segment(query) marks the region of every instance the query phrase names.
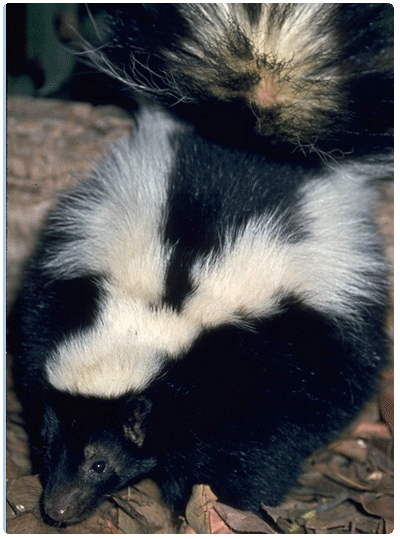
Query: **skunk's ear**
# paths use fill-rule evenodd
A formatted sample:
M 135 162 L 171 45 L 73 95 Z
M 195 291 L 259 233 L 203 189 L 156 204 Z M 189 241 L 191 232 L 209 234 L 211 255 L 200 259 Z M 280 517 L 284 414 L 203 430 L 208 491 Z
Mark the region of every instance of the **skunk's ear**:
M 145 439 L 145 429 L 146 421 L 152 409 L 152 402 L 147 398 L 143 396 L 134 398 L 127 403 L 124 411 L 125 415 L 123 425 L 125 436 L 140 448 L 143 444 Z

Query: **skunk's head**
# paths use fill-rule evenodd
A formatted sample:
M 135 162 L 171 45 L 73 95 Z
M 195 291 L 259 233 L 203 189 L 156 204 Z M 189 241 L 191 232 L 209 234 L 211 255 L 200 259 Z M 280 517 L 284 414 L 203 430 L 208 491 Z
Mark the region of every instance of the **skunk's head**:
M 77 397 L 51 390 L 46 408 L 42 433 L 45 444 L 45 466 L 43 474 L 44 490 L 42 498 L 42 511 L 46 522 L 69 524 L 83 520 L 109 495 L 123 487 L 129 480 L 139 478 L 150 471 L 156 464 L 156 459 L 147 453 L 144 447 L 147 417 L 151 409 L 151 403 L 145 398 L 128 398 L 115 400 L 95 399 Z

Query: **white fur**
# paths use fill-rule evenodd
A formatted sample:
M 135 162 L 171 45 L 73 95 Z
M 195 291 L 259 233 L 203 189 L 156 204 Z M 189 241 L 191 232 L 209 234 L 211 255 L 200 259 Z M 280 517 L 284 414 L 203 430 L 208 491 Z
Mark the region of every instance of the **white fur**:
M 278 63 L 289 61 L 297 57 L 301 58 L 301 64 L 306 59 L 325 52 L 331 49 L 332 45 L 331 37 L 323 32 L 318 32 L 310 39 L 312 29 L 324 26 L 329 20 L 336 5 L 312 3 L 296 4 L 291 11 L 287 11 L 283 25 L 271 24 L 273 19 L 272 11 L 277 9 L 277 5 L 272 3 L 261 4 L 261 15 L 255 26 L 251 24 L 243 4 L 229 3 L 217 3 L 213 4 L 193 4 L 190 9 L 187 5 L 180 12 L 190 23 L 191 30 L 204 48 L 196 47 L 196 40 L 180 43 L 181 47 L 201 58 L 207 59 L 204 54 L 207 47 L 213 50 L 222 50 L 222 55 L 229 54 L 225 49 L 228 43 L 226 38 L 239 28 L 249 39 L 253 47 L 254 58 L 268 57 L 277 59 Z M 281 4 L 278 8 L 278 13 L 287 9 L 287 4 Z M 306 72 L 310 66 L 303 66 L 302 71 Z
M 282 26 L 271 23 L 274 18 L 271 14 L 278 4 L 270 3 L 261 4 L 261 18 L 252 26 L 242 3 L 203 3 L 186 4 L 178 8 L 191 29 L 191 37 L 179 41 L 180 50 L 163 50 L 159 52 L 167 59 L 167 68 L 164 73 L 157 73 L 164 81 L 166 88 L 160 88 L 154 83 L 152 70 L 146 65 L 141 65 L 148 73 L 147 77 L 137 70 L 138 59 L 132 50 L 129 71 L 123 71 L 114 66 L 100 49 L 93 49 L 88 43 L 85 54 L 96 67 L 139 92 L 154 94 L 166 93 L 175 97 L 177 101 L 190 102 L 195 99 L 180 81 L 182 77 L 182 51 L 198 61 L 191 63 L 185 61 L 183 69 L 185 76 L 191 77 L 198 86 L 208 89 L 219 98 L 232 98 L 233 89 L 219 84 L 218 75 L 221 65 L 229 66 L 237 76 L 244 73 L 258 73 L 261 78 L 260 84 L 249 92 L 238 90 L 236 95 L 244 97 L 252 104 L 263 106 L 271 104 L 263 96 L 266 87 L 273 95 L 273 101 L 283 105 L 299 105 L 297 112 L 315 122 L 315 105 L 329 110 L 335 106 L 334 94 L 340 91 L 340 74 L 337 68 L 331 67 L 324 72 L 320 70 L 320 61 L 334 56 L 337 44 L 326 30 L 336 5 L 316 3 L 293 4 L 293 9 L 285 15 L 285 20 Z M 235 34 L 239 31 L 248 38 L 252 49 L 252 59 L 242 58 L 233 51 L 231 45 L 236 41 Z M 280 4 L 277 11 L 282 13 L 288 4 Z M 264 60 L 268 60 L 269 68 L 262 67 Z M 318 76 L 314 74 L 318 67 Z
M 272 316 L 280 309 L 280 302 L 285 296 L 294 295 L 308 305 L 333 317 L 344 317 L 356 323 L 358 305 L 353 298 L 366 303 L 378 300 L 378 282 L 384 271 L 383 262 L 373 252 L 379 242 L 369 221 L 374 199 L 373 190 L 366 185 L 365 177 L 370 171 L 347 167 L 339 167 L 299 189 L 300 200 L 298 211 L 307 233 L 302 239 L 293 237 L 286 228 L 287 214 L 282 209 L 249 221 L 236 235 L 229 233 L 222 253 L 196 258 L 191 270 L 194 292 L 187 297 L 179 313 L 162 304 L 167 265 L 173 248 L 167 249 L 160 236 L 166 193 L 166 180 L 173 162 L 166 139 L 167 128 L 160 138 L 164 145 L 153 147 L 155 161 L 137 163 L 136 150 L 129 152 L 128 147 L 119 154 L 123 159 L 120 169 L 103 167 L 104 182 L 113 179 L 110 197 L 94 204 L 95 212 L 87 207 L 84 219 L 87 237 L 52 257 L 47 266 L 55 276 L 77 274 L 84 268 L 109 274 L 103 285 L 103 294 L 96 323 L 92 328 L 66 339 L 47 360 L 47 377 L 52 386 L 74 393 L 109 397 L 142 390 L 159 374 L 165 362 L 178 360 L 190 347 L 203 331 L 227 323 L 248 327 L 255 318 Z M 74 213 L 68 225 L 80 231 L 79 215 Z M 138 171 L 134 184 L 138 188 L 132 193 L 130 172 Z M 365 270 L 377 277 L 367 281 Z
M 130 391 L 141 390 L 157 375 L 165 361 L 174 357 L 188 346 L 196 335 L 198 327 L 190 327 L 190 321 L 165 308 L 152 309 L 147 302 L 139 298 L 127 296 L 120 290 L 114 289 L 112 294 L 105 303 L 94 328 L 66 340 L 57 349 L 47 363 L 47 373 L 50 383 L 57 388 L 74 393 L 110 397 L 118 396 Z
M 285 212 L 249 222 L 235 242 L 230 241 L 220 257 L 199 260 L 193 269 L 193 279 L 197 286 L 197 292 L 187 300 L 184 313 L 200 320 L 203 327 L 213 327 L 226 322 L 233 323 L 236 316 L 261 317 L 275 313 L 282 296 L 294 295 L 312 307 L 333 316 L 356 317 L 359 305 L 354 301 L 354 296 L 367 303 L 377 300 L 385 265 L 376 252 L 380 242 L 369 220 L 375 198 L 374 190 L 366 185 L 365 179 L 347 167 L 310 182 L 301 189 L 300 215 L 307 231 L 306 237 L 300 241 L 293 241 L 285 228 Z M 363 272 L 369 272 L 379 280 L 367 281 Z
M 78 192 L 73 195 L 75 202 L 55 214 L 50 227 L 69 233 L 72 238 L 68 245 L 49 254 L 44 261 L 44 267 L 54 278 L 71 278 L 87 274 L 105 274 L 122 290 L 131 295 L 137 295 L 150 301 L 158 300 L 162 291 L 164 274 L 169 255 L 159 234 L 162 228 L 169 176 L 173 167 L 174 156 L 168 136 L 179 127 L 166 115 L 157 111 L 150 112 L 144 109 L 139 119 L 139 129 L 134 132 L 134 141 L 122 141 L 113 151 L 110 158 L 104 161 L 95 174 L 95 179 L 104 191 L 93 192 L 92 183 L 83 184 Z
M 292 106 L 296 106 L 299 114 L 314 122 L 316 107 L 329 111 L 337 106 L 336 92 L 340 98 L 341 74 L 338 67 L 321 70 L 321 64 L 335 53 L 336 42 L 332 38 L 332 34 L 326 30 L 336 4 L 294 4 L 291 11 L 285 11 L 284 24 L 271 24 L 277 14 L 272 12 L 278 8 L 278 15 L 287 9 L 287 4 L 261 4 L 261 16 L 257 23 L 251 24 L 242 4 L 227 3 L 185 5 L 180 11 L 189 24 L 193 36 L 179 41 L 181 50 L 162 50 L 168 62 L 166 74 L 170 79 L 169 86 L 171 93 L 175 92 L 178 100 L 191 101 L 190 95 L 175 82 L 181 80 L 182 50 L 195 58 L 197 62 L 185 62 L 184 70 L 185 76 L 190 76 L 200 86 L 207 88 L 219 98 L 231 99 L 234 91 L 231 85 L 228 90 L 218 83 L 218 74 L 221 66 L 230 66 L 238 76 L 244 73 L 258 73 L 261 81 L 251 91 L 238 89 L 236 94 L 245 98 L 252 104 L 269 107 L 273 103 L 291 107 L 288 111 L 289 117 L 293 117 Z M 251 44 L 252 58 L 241 58 L 232 47 L 238 31 L 244 34 Z M 151 73 L 149 73 L 149 84 L 143 85 L 125 76 L 125 82 L 136 89 L 155 91 L 151 86 Z M 132 52 L 132 70 L 134 74 L 136 58 Z

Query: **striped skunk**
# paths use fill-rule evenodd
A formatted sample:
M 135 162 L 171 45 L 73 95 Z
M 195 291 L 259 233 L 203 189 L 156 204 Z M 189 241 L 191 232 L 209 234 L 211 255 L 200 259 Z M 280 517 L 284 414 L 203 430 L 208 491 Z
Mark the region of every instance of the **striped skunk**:
M 89 49 L 88 55 L 98 66 L 130 87 L 151 97 L 192 122 L 204 133 L 222 142 L 285 155 L 286 159 L 357 156 L 379 153 L 392 146 L 393 110 L 393 8 L 391 4 L 314 3 L 282 4 L 197 3 L 161 4 L 126 3 L 109 5 L 108 28 L 101 47 Z
M 343 429 L 375 389 L 376 375 L 385 362 L 386 269 L 379 238 L 370 219 L 375 197 L 369 180 L 385 173 L 378 165 L 350 163 L 326 167 L 274 160 L 270 156 L 227 147 L 209 141 L 191 127 L 150 106 L 141 109 L 132 141 L 120 142 L 87 180 L 63 198 L 53 213 L 27 273 L 25 283 L 14 312 L 15 380 L 39 454 L 44 454 L 42 507 L 45 517 L 52 522 L 73 523 L 86 517 L 106 496 L 130 482 L 149 476 L 159 484 L 166 502 L 176 514 L 182 514 L 194 484 L 209 484 L 222 503 L 261 514 L 261 503 L 278 504 L 294 481 L 304 458 Z

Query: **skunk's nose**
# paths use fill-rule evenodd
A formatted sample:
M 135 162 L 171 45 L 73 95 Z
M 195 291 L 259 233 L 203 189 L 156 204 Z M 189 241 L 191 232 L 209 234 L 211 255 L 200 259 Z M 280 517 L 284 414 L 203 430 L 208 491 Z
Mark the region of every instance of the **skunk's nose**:
M 83 520 L 87 513 L 88 504 L 84 500 L 84 494 L 81 489 L 74 487 L 76 488 L 65 489 L 62 493 L 61 489 L 53 489 L 48 493 L 44 493 L 42 508 L 45 519 L 50 525 L 56 526 L 62 524 L 71 524 Z

